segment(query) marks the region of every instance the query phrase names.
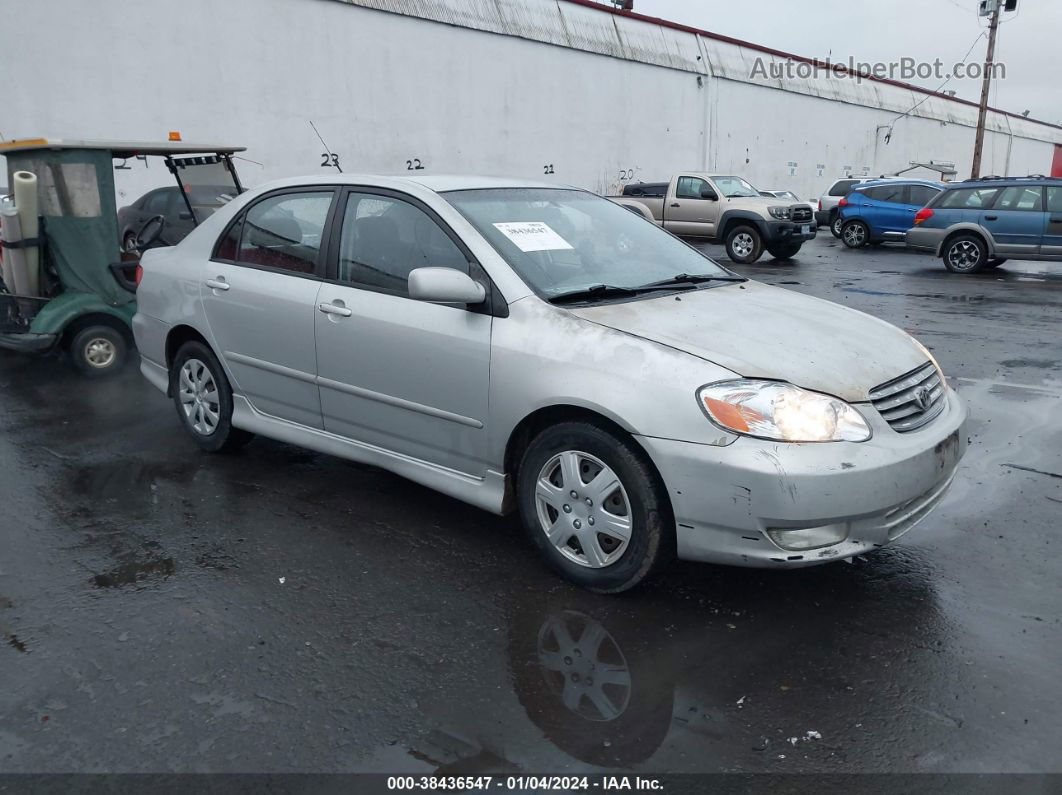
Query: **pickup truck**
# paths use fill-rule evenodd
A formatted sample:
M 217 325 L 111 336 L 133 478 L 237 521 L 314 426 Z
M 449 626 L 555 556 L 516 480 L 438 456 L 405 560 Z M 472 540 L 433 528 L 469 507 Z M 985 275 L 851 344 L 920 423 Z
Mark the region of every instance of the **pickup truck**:
M 805 241 L 815 238 L 817 232 L 813 209 L 809 203 L 764 197 L 747 181 L 737 176 L 696 173 L 677 174 L 669 183 L 633 183 L 625 185 L 622 195 L 608 198 L 677 235 L 711 239 L 723 243 L 731 261 L 746 264 L 757 261 L 765 250 L 777 259 L 788 259 L 796 255 Z

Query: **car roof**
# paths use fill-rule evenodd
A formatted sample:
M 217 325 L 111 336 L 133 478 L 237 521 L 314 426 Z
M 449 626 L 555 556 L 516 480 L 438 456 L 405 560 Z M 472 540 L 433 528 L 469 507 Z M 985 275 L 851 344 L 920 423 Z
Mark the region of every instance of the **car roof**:
M 1051 177 L 1039 175 L 1023 177 L 997 177 L 993 176 L 947 184 L 947 189 L 990 187 L 1013 186 L 1062 185 L 1062 177 Z
M 417 176 L 340 173 L 326 176 L 312 175 L 278 180 L 268 183 L 272 188 L 294 186 L 324 184 L 337 185 L 365 185 L 418 186 L 438 193 L 465 190 L 517 188 L 545 188 L 565 190 L 583 190 L 569 185 L 529 180 L 524 178 L 471 175 L 433 175 Z
M 907 179 L 894 178 L 890 179 L 879 179 L 881 178 L 867 181 L 852 189 L 855 190 L 862 190 L 867 188 L 879 186 L 882 184 L 897 185 L 895 184 L 906 185 L 904 184 L 941 188 L 945 187 L 946 183 L 930 180 L 917 179 L 913 178 Z

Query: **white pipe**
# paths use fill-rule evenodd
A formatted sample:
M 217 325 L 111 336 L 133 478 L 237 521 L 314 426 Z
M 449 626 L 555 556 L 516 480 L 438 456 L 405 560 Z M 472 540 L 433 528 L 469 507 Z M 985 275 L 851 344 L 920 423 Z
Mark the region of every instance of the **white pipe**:
M 29 171 L 16 171 L 12 178 L 12 189 L 21 226 L 22 238 L 37 238 L 39 232 L 38 209 L 37 176 Z M 31 246 L 23 250 L 25 255 L 25 263 L 27 278 L 26 295 L 38 296 L 40 292 L 40 248 Z

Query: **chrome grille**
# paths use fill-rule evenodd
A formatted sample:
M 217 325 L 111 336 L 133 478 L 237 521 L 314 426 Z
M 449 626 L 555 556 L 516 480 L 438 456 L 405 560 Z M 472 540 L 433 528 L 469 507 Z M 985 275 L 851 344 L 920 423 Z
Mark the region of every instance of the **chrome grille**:
M 791 217 L 794 222 L 806 222 L 811 220 L 812 216 L 812 211 L 809 207 L 803 206 L 797 206 L 792 209 Z
M 930 361 L 915 370 L 872 389 L 869 394 L 870 401 L 889 425 L 898 432 L 909 432 L 922 427 L 939 415 L 945 406 L 945 387 L 936 368 Z

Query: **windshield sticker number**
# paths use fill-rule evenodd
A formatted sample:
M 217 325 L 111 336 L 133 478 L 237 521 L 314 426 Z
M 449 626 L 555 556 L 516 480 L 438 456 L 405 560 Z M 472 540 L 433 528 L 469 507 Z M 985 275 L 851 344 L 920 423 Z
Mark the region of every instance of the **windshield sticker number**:
M 497 223 L 493 225 L 523 252 L 547 251 L 552 250 L 569 250 L 573 247 L 544 222 L 510 222 L 508 223 Z

